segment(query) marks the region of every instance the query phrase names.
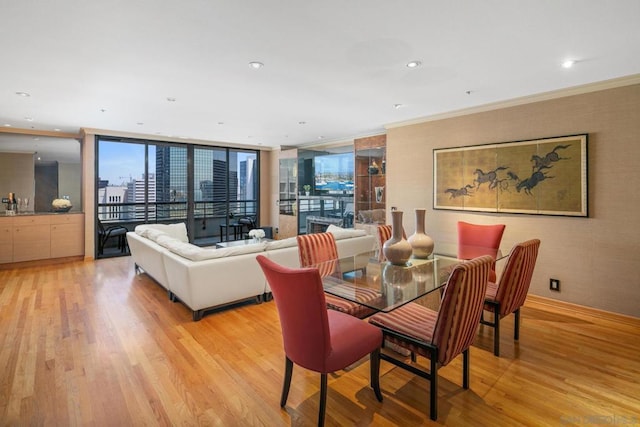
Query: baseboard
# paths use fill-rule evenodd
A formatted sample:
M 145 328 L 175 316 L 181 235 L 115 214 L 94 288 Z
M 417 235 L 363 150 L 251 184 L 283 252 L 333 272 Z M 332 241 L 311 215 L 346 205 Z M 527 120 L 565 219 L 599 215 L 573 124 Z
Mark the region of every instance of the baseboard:
M 594 308 L 566 302 L 540 296 L 528 294 L 525 306 L 535 306 L 542 307 L 546 306 L 558 310 L 582 314 L 595 317 L 601 319 L 621 323 L 640 328 L 640 318 L 635 317 Z
M 84 257 L 80 255 L 76 256 L 73 256 L 57 258 L 52 258 L 37 260 L 17 262 L 8 263 L 0 264 L 0 270 L 17 269 L 23 268 L 43 266 L 52 265 L 76 261 L 80 261 L 84 259 Z

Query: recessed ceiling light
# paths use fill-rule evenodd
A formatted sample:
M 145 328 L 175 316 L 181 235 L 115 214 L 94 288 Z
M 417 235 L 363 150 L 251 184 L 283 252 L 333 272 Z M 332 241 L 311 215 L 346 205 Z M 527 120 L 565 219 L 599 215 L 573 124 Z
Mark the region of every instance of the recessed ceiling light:
M 58 128 L 55 128 L 54 131 L 59 132 L 62 130 Z
M 406 66 L 409 68 L 414 68 L 418 67 L 422 64 L 421 61 L 415 60 L 407 63 Z
M 318 135 L 318 140 L 320 140 L 324 139 L 324 136 L 320 135 L 319 137 Z
M 395 109 L 399 109 L 399 108 L 403 107 L 403 104 L 399 104 L 399 103 L 397 104 L 393 104 L 393 106 Z
M 10 127 L 13 125 L 6 123 L 8 124 L 4 124 L 5 127 Z
M 16 95 L 24 97 L 30 97 L 30 94 L 26 92 L 22 92 L 18 91 L 20 92 L 16 92 Z
M 570 68 L 574 65 L 576 61 L 574 60 L 566 60 L 562 63 L 562 67 L 565 68 Z
M 31 117 L 25 117 L 24 119 L 27 121 L 31 122 L 35 120 Z
M 249 62 L 249 64 L 252 68 L 257 69 L 259 69 L 263 67 L 265 65 L 261 62 L 257 61 L 253 61 Z

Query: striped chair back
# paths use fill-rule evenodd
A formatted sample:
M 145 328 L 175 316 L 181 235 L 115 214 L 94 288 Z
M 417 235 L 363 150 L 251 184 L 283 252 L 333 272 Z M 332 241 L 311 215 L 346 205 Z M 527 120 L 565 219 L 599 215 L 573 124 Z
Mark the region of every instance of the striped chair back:
M 335 239 L 332 233 L 325 232 L 297 236 L 297 240 L 299 252 L 300 267 L 308 267 L 312 266 L 317 267 L 320 273 L 321 277 L 325 277 L 334 273 L 336 269 L 338 260 L 338 253 Z
M 536 263 L 539 247 L 541 243 L 539 239 L 532 239 L 515 245 L 511 251 L 506 265 L 499 282 L 495 300 L 500 304 L 500 317 L 503 317 L 513 312 L 522 306 L 525 301 L 531 281 L 534 268 Z
M 485 255 L 457 265 L 453 270 L 448 280 L 442 299 L 440 308 L 434 329 L 432 343 L 438 347 L 438 362 L 443 366 L 447 364 L 454 358 L 465 350 L 473 343 L 483 308 L 488 279 L 493 261 L 491 256 Z

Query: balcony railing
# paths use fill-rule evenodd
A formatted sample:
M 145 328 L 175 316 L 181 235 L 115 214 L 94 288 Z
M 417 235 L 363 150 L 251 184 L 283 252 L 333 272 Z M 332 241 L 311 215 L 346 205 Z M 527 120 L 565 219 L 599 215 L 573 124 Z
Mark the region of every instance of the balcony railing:
M 126 203 L 98 203 L 98 217 L 104 226 L 115 225 L 121 225 L 132 231 L 136 225 L 146 223 L 163 223 L 186 222 L 188 211 L 187 201 L 180 202 Z M 195 242 L 199 239 L 209 239 L 213 238 L 222 240 L 221 231 L 229 228 L 219 227 L 229 223 L 235 223 L 238 219 L 248 216 L 257 219 L 257 200 L 243 200 L 242 201 L 222 202 L 198 201 L 194 203 L 194 228 L 192 232 Z

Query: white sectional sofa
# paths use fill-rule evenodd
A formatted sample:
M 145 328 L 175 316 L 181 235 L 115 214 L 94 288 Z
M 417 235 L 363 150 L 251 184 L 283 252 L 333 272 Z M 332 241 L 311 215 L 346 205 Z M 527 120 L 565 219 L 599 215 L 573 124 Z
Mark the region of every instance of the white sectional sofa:
M 254 299 L 259 303 L 270 296 L 270 289 L 256 260 L 257 255 L 262 254 L 285 266 L 296 267 L 300 264 L 296 237 L 291 238 L 219 249 L 198 247 L 189 243 L 185 223 L 176 224 L 149 224 L 136 227 L 135 232 L 127 232 L 127 239 L 136 270 L 143 270 L 168 291 L 169 297 L 172 301 L 180 300 L 192 311 L 192 317 L 194 321 L 200 320 L 207 310 L 246 300 Z M 334 234 L 340 258 L 372 250 L 375 242 L 374 237 L 366 234 L 363 230 L 344 229 L 330 225 L 328 231 Z

